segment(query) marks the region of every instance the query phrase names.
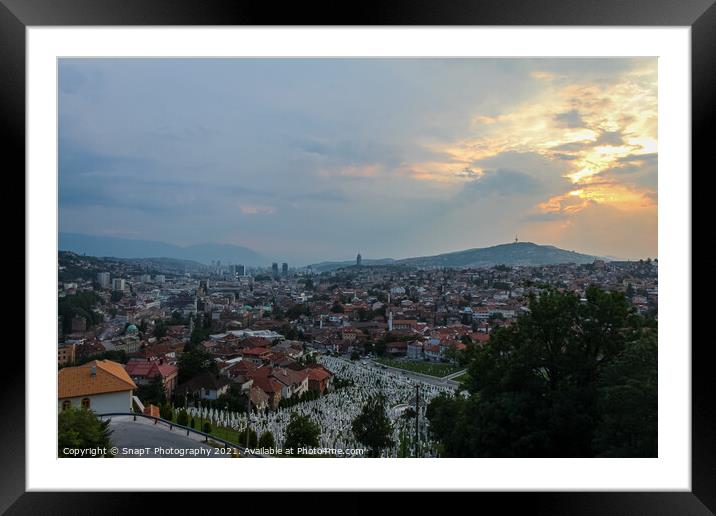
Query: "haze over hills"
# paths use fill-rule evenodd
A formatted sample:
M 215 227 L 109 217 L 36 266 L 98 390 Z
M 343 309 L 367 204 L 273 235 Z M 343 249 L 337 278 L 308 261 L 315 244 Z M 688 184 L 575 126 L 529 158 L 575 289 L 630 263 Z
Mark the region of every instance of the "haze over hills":
M 609 259 L 565 250 L 549 245 L 541 245 L 529 242 L 516 242 L 483 248 L 476 248 L 430 256 L 408 258 L 395 260 L 391 259 L 374 260 L 375 264 L 369 259 L 363 259 L 363 265 L 395 264 L 422 267 L 488 267 L 501 264 L 508 265 L 541 265 L 571 263 L 582 264 L 591 263 L 596 259 Z M 312 265 L 313 269 L 319 272 L 355 265 L 355 262 L 324 262 Z
M 236 245 L 211 243 L 188 246 L 180 246 L 162 242 L 60 232 L 59 237 L 59 249 L 92 256 L 141 259 L 152 258 L 165 258 L 191 261 L 206 264 L 219 260 L 225 264 L 241 264 L 249 266 L 270 266 L 271 260 L 248 248 Z M 515 242 L 482 248 L 476 248 L 428 256 L 399 259 L 388 258 L 374 259 L 364 258 L 361 263 L 366 266 L 377 265 L 403 265 L 417 267 L 488 267 L 501 264 L 508 265 L 542 265 L 568 263 L 591 263 L 596 259 L 611 260 L 607 258 L 565 250 L 549 245 L 542 245 L 529 242 Z M 355 260 L 348 261 L 327 261 L 310 265 L 315 272 L 324 272 L 355 265 Z
M 219 259 L 222 263 L 242 264 L 250 266 L 263 265 L 269 263 L 267 259 L 249 248 L 228 244 L 219 244 L 211 243 L 188 246 L 180 246 L 157 241 L 138 240 L 113 237 L 59 232 L 59 249 L 94 256 L 124 258 L 170 258 L 194 261 L 207 264 Z

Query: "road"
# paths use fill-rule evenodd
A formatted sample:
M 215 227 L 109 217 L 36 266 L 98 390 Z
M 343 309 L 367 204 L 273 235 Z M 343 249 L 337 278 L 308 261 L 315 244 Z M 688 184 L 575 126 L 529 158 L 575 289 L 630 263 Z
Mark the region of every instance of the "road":
M 195 434 L 188 437 L 185 431 L 175 428 L 170 431 L 168 426 L 159 423 L 155 425 L 151 420 L 139 417 L 134 421 L 132 416 L 113 416 L 110 425 L 112 431 L 111 440 L 115 447 L 119 449 L 118 457 L 145 458 L 149 457 L 166 458 L 217 458 L 226 457 L 226 455 L 220 455 L 221 451 L 202 442 L 202 437 Z

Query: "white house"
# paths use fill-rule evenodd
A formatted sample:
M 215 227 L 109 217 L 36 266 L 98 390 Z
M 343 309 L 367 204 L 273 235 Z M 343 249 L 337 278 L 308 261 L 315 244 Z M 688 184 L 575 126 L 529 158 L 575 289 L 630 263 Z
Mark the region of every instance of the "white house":
M 58 411 L 66 410 L 70 407 L 82 407 L 100 414 L 132 411 L 132 393 L 137 387 L 121 364 L 106 360 L 96 360 L 80 366 L 63 368 L 58 372 Z

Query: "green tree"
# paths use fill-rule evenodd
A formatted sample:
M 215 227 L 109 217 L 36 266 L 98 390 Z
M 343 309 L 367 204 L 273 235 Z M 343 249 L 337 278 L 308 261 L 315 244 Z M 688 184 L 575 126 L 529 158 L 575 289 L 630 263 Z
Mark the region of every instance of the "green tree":
M 178 425 L 187 426 L 188 424 L 189 416 L 188 418 L 188 414 L 185 409 L 181 409 L 177 414 L 177 418 L 176 421 Z
M 111 457 L 108 450 L 112 445 L 110 437 L 109 420 L 101 421 L 92 411 L 81 408 L 69 408 L 60 412 L 58 416 L 58 452 L 60 457 L 76 457 L 66 451 L 70 449 L 107 448 L 107 453 L 103 455 Z
M 656 414 L 655 403 L 646 403 L 656 396 L 656 362 L 645 358 L 644 336 L 656 332 L 656 323 L 636 314 L 623 294 L 589 286 L 584 303 L 574 294 L 548 291 L 530 299 L 530 313 L 520 317 L 514 325 L 496 330 L 489 342 L 475 351 L 463 384 L 470 393 L 469 398 L 440 396 L 431 402 L 428 412 L 431 433 L 439 442 L 442 455 L 463 457 L 589 457 L 597 455 L 612 456 L 656 456 L 656 447 L 649 448 L 649 443 L 655 442 Z M 636 402 L 641 404 L 639 413 L 645 426 L 639 433 L 628 417 Z M 639 379 L 636 385 L 627 381 L 623 374 Z
M 658 422 L 657 371 L 657 359 L 658 351 L 656 332 L 647 332 L 638 340 L 630 344 L 602 370 L 597 381 L 597 405 L 601 414 L 600 423 L 596 430 L 593 444 L 596 456 L 613 457 L 655 457 L 658 451 L 657 426 Z
M 386 343 L 384 340 L 380 340 L 375 343 L 375 344 L 374 348 L 375 352 L 378 356 L 384 356 L 384 355 L 386 351 Z
M 249 427 L 248 432 L 245 430 L 240 433 L 239 440 L 238 444 L 245 447 L 250 448 L 257 448 L 258 439 L 257 434 L 255 430 Z M 248 442 L 247 439 L 247 432 L 248 434 Z
M 384 395 L 377 395 L 370 398 L 363 407 L 361 413 L 352 421 L 352 431 L 357 440 L 369 448 L 371 457 L 379 457 L 382 450 L 389 447 L 393 444 L 392 439 L 392 425 L 386 413 L 385 403 L 386 401 Z
M 207 434 L 210 434 L 212 430 L 212 429 L 211 425 L 209 421 L 204 421 L 203 425 L 202 426 L 202 431 Z
M 173 412 L 172 407 L 169 403 L 165 403 L 160 406 L 160 417 L 169 421 L 173 420 Z
M 344 313 L 345 310 L 344 309 L 343 305 L 338 302 L 334 303 L 330 310 L 331 312 L 336 313 Z
M 261 435 L 258 441 L 258 447 L 261 448 L 272 449 L 276 447 L 275 440 L 273 434 L 269 431 L 264 431 Z
M 203 371 L 208 371 L 214 374 L 218 374 L 218 367 L 211 354 L 203 349 L 197 346 L 183 353 L 179 359 L 178 363 L 179 375 L 179 383 L 182 383 L 194 377 Z
M 157 376 L 144 385 L 140 385 L 137 390 L 137 396 L 145 405 L 149 404 L 153 404 L 161 407 L 162 405 L 166 404 L 167 400 L 166 392 L 161 378 L 158 374 Z
M 299 447 L 318 447 L 321 430 L 319 425 L 307 416 L 292 413 L 289 423 L 286 428 L 285 447 L 295 449 Z
M 159 319 L 155 322 L 153 334 L 155 338 L 161 338 L 167 335 L 167 326 L 165 320 Z

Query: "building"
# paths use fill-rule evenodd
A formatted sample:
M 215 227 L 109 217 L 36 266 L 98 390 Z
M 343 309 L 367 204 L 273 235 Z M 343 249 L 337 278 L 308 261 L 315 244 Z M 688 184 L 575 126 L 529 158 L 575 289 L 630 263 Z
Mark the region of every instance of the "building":
M 227 392 L 232 382 L 227 378 L 223 376 L 218 376 L 206 371 L 184 383 L 177 386 L 175 391 L 179 394 L 185 395 L 193 394 L 198 395 L 200 399 L 215 400 Z
M 357 266 L 361 266 L 362 262 L 362 257 L 360 253 L 358 255 L 357 253 L 356 264 Z
M 308 390 L 324 394 L 331 386 L 333 374 L 321 366 L 317 367 L 312 367 L 308 369 Z
M 300 396 L 308 390 L 309 374 L 305 371 L 296 371 L 286 368 L 277 368 L 272 371 L 271 377 L 278 381 L 282 385 L 281 392 L 281 397 L 287 399 L 293 396 Z
M 282 275 L 287 276 L 288 274 L 288 265 L 285 261 L 282 265 Z
M 155 282 L 161 284 L 165 283 L 166 280 L 165 275 L 155 275 Z
M 125 279 L 119 278 L 115 278 L 112 282 L 112 289 L 116 291 L 124 291 L 126 286 L 126 284 Z
M 95 360 L 80 366 L 62 368 L 58 374 L 58 411 L 65 410 L 71 407 L 91 409 L 98 414 L 113 413 L 126 413 L 132 411 L 132 393 L 137 387 L 121 364 L 107 360 Z
M 111 277 L 109 272 L 101 272 L 97 274 L 97 281 L 102 289 L 109 289 L 111 285 Z
M 237 276 L 243 277 L 244 275 L 245 277 L 245 266 L 243 265 L 238 265 L 236 269 Z
M 124 367 L 128 374 L 137 385 L 145 385 L 149 384 L 157 378 L 160 378 L 165 391 L 168 396 L 172 396 L 178 382 L 178 371 L 177 366 L 165 363 L 163 359 L 155 360 L 131 359 Z
M 407 349 L 407 358 L 415 360 L 419 360 L 423 359 L 423 344 L 418 341 L 408 342 Z
M 278 263 L 274 263 L 276 262 L 272 263 L 272 273 L 274 277 L 278 276 L 279 271 L 278 267 Z
M 58 365 L 62 366 L 74 364 L 76 359 L 76 343 L 71 343 L 69 344 L 63 344 L 58 347 Z

